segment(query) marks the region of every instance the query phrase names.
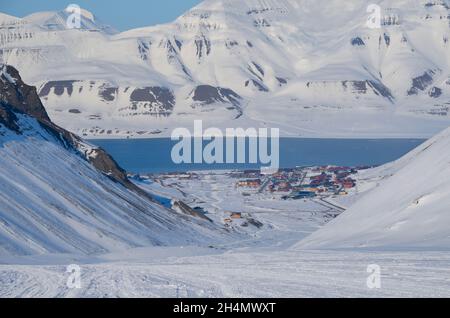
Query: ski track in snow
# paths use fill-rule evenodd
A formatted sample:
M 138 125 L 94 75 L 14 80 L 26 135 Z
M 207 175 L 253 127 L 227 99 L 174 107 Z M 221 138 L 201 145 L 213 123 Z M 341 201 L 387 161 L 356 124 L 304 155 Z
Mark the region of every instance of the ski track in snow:
M 273 227 L 255 233 L 254 237 L 247 240 L 224 242 L 212 249 L 201 250 L 197 247 L 168 249 L 145 248 L 109 255 L 99 255 L 95 259 L 90 257 L 62 256 L 62 260 L 57 261 L 43 255 L 41 263 L 34 258 L 17 260 L 20 265 L 0 265 L 0 297 L 167 297 L 171 298 L 224 297 L 450 297 L 450 254 L 443 252 L 404 251 L 400 252 L 382 251 L 368 251 L 304 250 L 293 245 L 304 236 L 303 232 L 312 231 L 312 219 L 320 215 L 296 218 L 296 213 L 288 213 L 281 208 L 275 215 L 270 201 L 256 201 L 245 204 L 252 212 L 259 211 L 258 218 Z M 206 201 L 220 215 L 235 190 L 230 188 L 230 181 L 218 174 L 194 182 L 165 180 L 174 189 L 185 190 L 188 200 L 195 193 L 195 200 Z M 69 276 L 66 272 L 66 266 L 72 263 L 80 264 L 81 270 L 81 289 L 70 289 L 65 285 Z M 367 267 L 375 263 L 381 267 L 381 289 L 369 289 L 366 284 L 368 276 Z M 299 209 L 313 207 L 312 203 L 303 203 Z M 218 190 L 225 195 L 216 196 Z M 7 264 L 16 264 L 13 259 Z
M 322 251 L 321 252 L 294 250 L 280 252 L 264 253 L 227 253 L 219 255 L 177 258 L 158 262 L 140 263 L 114 263 L 90 265 L 82 265 L 82 289 L 67 289 L 66 282 L 68 277 L 63 266 L 0 266 L 0 297 L 168 297 L 172 298 L 197 297 L 438 297 L 450 297 L 450 256 L 440 253 L 424 253 L 414 252 L 392 253 L 387 252 L 365 253 Z M 369 274 L 365 271 L 370 263 L 381 265 L 381 289 L 369 289 L 365 283 Z

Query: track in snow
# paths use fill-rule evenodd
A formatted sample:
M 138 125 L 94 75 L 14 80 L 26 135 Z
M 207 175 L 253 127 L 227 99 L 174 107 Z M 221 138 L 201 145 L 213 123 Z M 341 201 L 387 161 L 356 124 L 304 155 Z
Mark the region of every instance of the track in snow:
M 395 253 L 383 252 L 371 253 L 292 251 L 282 252 L 254 253 L 230 253 L 218 255 L 176 258 L 171 258 L 161 261 L 142 263 L 111 263 L 92 265 L 82 265 L 82 288 L 78 290 L 66 288 L 67 275 L 64 266 L 0 266 L 0 297 L 200 297 L 450 297 L 450 256 L 445 253 L 425 253 L 411 252 Z M 369 274 L 365 271 L 370 263 L 381 265 L 381 289 L 369 289 L 365 283 Z

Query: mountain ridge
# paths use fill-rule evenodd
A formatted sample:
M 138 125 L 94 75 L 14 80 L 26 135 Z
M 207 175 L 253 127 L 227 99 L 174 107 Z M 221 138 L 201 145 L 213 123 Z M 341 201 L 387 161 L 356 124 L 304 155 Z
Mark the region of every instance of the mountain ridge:
M 402 124 L 410 118 L 416 123 L 415 135 L 425 137 L 431 136 L 450 123 L 449 107 L 450 103 L 450 11 L 447 1 L 376 1 L 382 9 L 382 25 L 380 29 L 370 29 L 366 25 L 369 14 L 366 9 L 371 2 L 363 0 L 343 4 L 338 1 L 317 2 L 304 0 L 262 1 L 208 0 L 191 9 L 171 23 L 112 34 L 96 29 L 37 31 L 34 23 L 26 23 L 15 29 L 0 33 L 0 59 L 21 69 L 26 79 L 38 87 L 39 93 L 51 116 L 58 124 L 87 137 L 150 137 L 170 134 L 170 129 L 201 118 L 210 125 L 265 127 L 269 123 L 279 126 L 285 136 L 321 137 L 319 126 L 330 127 L 330 136 L 384 135 L 398 136 L 410 128 Z M 208 95 L 193 101 L 192 92 L 205 85 L 230 91 L 229 96 L 240 96 L 232 101 L 227 98 L 211 100 Z M 346 118 L 352 115 L 361 123 L 353 123 Z M 327 117 L 334 125 L 323 122 Z M 317 119 L 323 112 L 325 119 Z

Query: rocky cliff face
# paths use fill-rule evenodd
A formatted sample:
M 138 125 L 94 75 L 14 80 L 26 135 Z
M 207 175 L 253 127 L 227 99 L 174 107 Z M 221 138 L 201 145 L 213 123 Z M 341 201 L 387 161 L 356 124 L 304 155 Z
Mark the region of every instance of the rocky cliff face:
M 39 98 L 35 87 L 27 85 L 23 82 L 17 70 L 11 66 L 5 65 L 0 65 L 0 73 L 2 84 L 0 94 L 1 102 L 6 105 L 8 105 L 15 110 L 22 112 L 38 119 L 44 122 L 51 122 L 49 117 Z
M 196 216 L 181 214 L 155 203 L 148 194 L 129 181 L 125 173 L 106 152 L 87 143 L 77 136 L 56 125 L 50 120 L 33 87 L 25 85 L 17 71 L 10 66 L 0 65 L 0 258 L 5 256 L 47 254 L 51 253 L 94 254 L 118 251 L 136 247 L 170 245 L 174 246 L 217 242 L 225 233 L 215 225 Z
M 25 84 L 20 76 L 18 71 L 13 67 L 8 65 L 0 65 L 0 122 L 17 133 L 22 134 L 21 129 L 17 122 L 17 117 L 14 112 L 19 112 L 30 116 L 36 118 L 42 127 L 52 134 L 66 147 L 78 152 L 96 168 L 116 181 L 121 183 L 132 189 L 139 191 L 128 179 L 124 170 L 115 162 L 113 158 L 102 149 L 95 147 L 89 145 L 76 135 L 54 124 L 50 119 L 37 93 L 36 88 Z

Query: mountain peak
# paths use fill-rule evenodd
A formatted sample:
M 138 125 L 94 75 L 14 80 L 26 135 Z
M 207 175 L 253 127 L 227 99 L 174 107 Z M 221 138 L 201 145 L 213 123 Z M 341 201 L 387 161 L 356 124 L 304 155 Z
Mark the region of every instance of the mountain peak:
M 197 88 L 209 87 L 207 91 L 215 96 L 223 89 L 229 89 L 242 98 L 243 113 L 239 120 L 249 124 L 255 120 L 262 123 L 269 121 L 283 126 L 285 133 L 306 136 L 352 136 L 360 133 L 368 137 L 391 136 L 428 137 L 450 123 L 450 72 L 448 59 L 450 44 L 449 26 L 450 18 L 445 8 L 447 1 L 380 0 L 380 26 L 373 29 L 367 25 L 369 0 L 342 1 L 284 0 L 206 0 L 188 11 L 172 23 L 131 30 L 112 36 L 102 36 L 111 32 L 88 12 L 82 11 L 80 32 L 68 30 L 66 22 L 75 10 L 70 8 L 59 12 L 41 12 L 25 18 L 19 23 L 0 29 L 0 60 L 20 69 L 25 79 L 39 88 L 39 93 L 52 118 L 67 128 L 87 136 L 140 136 L 156 133 L 162 135 L 173 127 L 179 114 L 193 113 L 213 125 L 217 121 L 230 121 L 230 126 L 235 125 L 236 114 L 241 114 L 234 104 L 215 98 L 198 101 L 192 99 Z M 330 114 L 330 130 L 322 130 L 323 120 L 314 114 L 323 111 Z M 376 111 L 376 115 L 390 120 L 378 120 L 376 125 L 362 124 L 372 122 L 372 113 L 366 110 Z M 417 122 L 414 126 L 407 123 L 411 114 Z M 359 120 L 349 122 L 347 112 Z M 431 28 L 435 36 L 428 36 Z M 394 119 L 389 115 L 395 109 Z
M 70 29 L 72 28 L 68 26 L 68 21 L 73 18 L 73 14 L 80 13 L 80 25 L 78 29 L 84 31 L 96 31 L 111 35 L 117 33 L 117 30 L 101 21 L 91 12 L 75 5 L 69 5 L 68 7 L 60 11 L 37 12 L 22 18 L 27 23 L 27 27 L 37 27 L 41 29 L 53 31 L 62 31 Z
M 13 16 L 0 12 L 0 25 L 6 23 L 14 22 L 15 21 L 20 20 L 20 19 L 14 16 Z
M 92 21 L 93 22 L 95 22 L 95 17 L 93 13 L 85 9 L 81 8 L 77 5 L 73 4 L 68 5 L 63 11 L 67 13 L 71 14 L 79 12 L 81 16 Z
M 0 103 L 8 105 L 17 111 L 27 114 L 45 122 L 50 122 L 50 119 L 37 94 L 35 87 L 26 85 L 23 81 L 17 70 L 13 67 L 8 65 L 0 64 Z

